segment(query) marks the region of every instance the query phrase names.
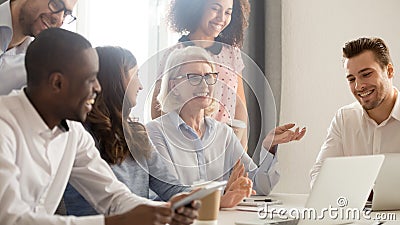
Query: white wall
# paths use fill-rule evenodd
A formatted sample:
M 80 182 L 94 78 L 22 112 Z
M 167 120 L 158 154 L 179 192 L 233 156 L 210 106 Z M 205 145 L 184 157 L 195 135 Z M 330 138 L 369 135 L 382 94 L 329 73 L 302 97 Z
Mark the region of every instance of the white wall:
M 281 180 L 274 191 L 279 192 L 305 193 L 309 191 L 309 171 L 325 138 L 327 129 L 333 116 L 338 108 L 355 100 L 348 89 L 341 61 L 341 48 L 345 42 L 363 36 L 377 36 L 383 38 L 389 46 L 394 64 L 397 71 L 396 75 L 400 77 L 400 28 L 398 24 L 400 20 L 400 0 L 282 0 L 282 76 L 281 123 L 294 121 L 307 127 L 308 132 L 301 142 L 279 146 L 279 159 L 281 171 Z M 400 88 L 400 78 L 395 77 L 395 85 Z
M 89 39 L 93 46 L 105 46 L 109 45 L 116 46 L 120 46 L 129 50 L 134 54 L 138 62 L 140 79 L 145 89 L 139 94 L 136 107 L 133 108 L 132 114 L 139 117 L 140 121 L 144 122 L 144 116 L 145 100 L 153 85 L 156 77 L 156 73 L 148 74 L 141 73 L 142 69 L 146 70 L 150 63 L 148 60 L 155 54 L 161 50 L 176 43 L 180 35 L 168 31 L 164 17 L 170 0 L 151 0 L 143 1 L 117 0 L 111 4 L 107 1 L 78 0 L 75 12 L 78 20 L 70 25 L 63 25 L 64 28 L 77 32 Z

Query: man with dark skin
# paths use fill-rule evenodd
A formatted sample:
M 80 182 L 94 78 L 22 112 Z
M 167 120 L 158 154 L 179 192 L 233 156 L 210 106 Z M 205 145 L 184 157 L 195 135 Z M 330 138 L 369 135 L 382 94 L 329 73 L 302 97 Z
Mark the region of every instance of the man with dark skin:
M 50 28 L 40 33 L 28 48 L 25 61 L 27 73 L 27 87 L 12 95 L 0 96 L 0 181 L 0 206 L 1 210 L 0 219 L 4 225 L 19 224 L 104 224 L 108 225 L 119 224 L 191 224 L 197 216 L 199 201 L 193 201 L 191 207 L 182 207 L 173 212 L 170 205 L 188 194 L 175 196 L 167 203 L 154 202 L 132 194 L 127 187 L 116 179 L 106 162 L 102 160 L 89 133 L 87 133 L 81 124 L 90 112 L 95 101 L 96 96 L 101 90 L 97 77 L 99 66 L 97 53 L 86 39 L 78 34 L 57 28 Z M 68 180 L 102 215 L 86 217 L 60 216 L 54 214 Z

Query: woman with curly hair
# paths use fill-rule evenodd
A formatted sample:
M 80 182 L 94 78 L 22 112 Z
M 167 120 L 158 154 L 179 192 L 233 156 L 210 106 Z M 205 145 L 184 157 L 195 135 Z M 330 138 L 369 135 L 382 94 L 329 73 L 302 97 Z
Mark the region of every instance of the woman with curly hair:
M 242 126 L 236 127 L 235 132 L 242 145 L 246 150 L 247 142 L 247 111 L 242 78 L 241 74 L 244 66 L 240 51 L 243 43 L 244 32 L 248 25 L 248 19 L 250 11 L 250 6 L 248 0 L 171 0 L 170 9 L 168 15 L 168 23 L 170 28 L 175 31 L 182 34 L 178 44 L 167 51 L 161 63 L 159 71 L 163 72 L 170 68 L 164 68 L 166 58 L 171 51 L 176 48 L 181 48 L 193 45 L 200 46 L 206 49 L 212 55 L 212 60 L 219 65 L 216 69 L 219 73 L 219 80 L 220 86 L 219 91 L 215 97 L 219 105 L 219 109 L 211 116 L 219 121 L 230 125 L 234 125 L 235 121 L 241 121 Z M 162 114 L 156 98 L 160 91 L 162 73 L 159 73 L 153 94 L 152 107 L 152 119 L 157 118 Z
M 143 89 L 137 74 L 137 63 L 135 58 L 131 52 L 125 49 L 118 47 L 96 47 L 99 58 L 99 67 L 98 80 L 102 87 L 102 91 L 98 96 L 91 112 L 88 116 L 84 126 L 92 135 L 102 158 L 108 163 L 118 179 L 127 185 L 132 192 L 142 197 L 149 198 L 149 189 L 153 190 L 163 201 L 167 201 L 175 194 L 186 191 L 190 191 L 189 187 L 181 185 L 179 181 L 170 173 L 160 159 L 158 154 L 154 151 L 144 126 L 140 123 L 123 117 L 129 115 L 130 108 L 136 105 L 136 100 L 138 92 Z M 67 212 L 67 214 L 80 216 L 97 214 L 96 210 L 96 206 L 90 206 L 88 202 L 69 184 L 64 195 L 64 200 Z M 129 97 L 124 99 L 125 91 Z

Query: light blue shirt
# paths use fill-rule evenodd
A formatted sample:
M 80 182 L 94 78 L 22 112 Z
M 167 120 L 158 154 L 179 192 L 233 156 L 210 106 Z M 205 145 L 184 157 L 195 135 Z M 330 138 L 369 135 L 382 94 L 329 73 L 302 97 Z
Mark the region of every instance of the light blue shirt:
M 167 201 L 176 194 L 183 192 L 190 192 L 191 188 L 187 186 L 183 186 L 172 173 L 167 171 L 167 167 L 163 163 L 159 154 L 152 148 L 147 157 L 138 149 L 130 148 L 131 155 L 127 156 L 120 164 L 109 165 L 116 177 L 129 188 L 132 193 L 145 198 L 158 197 L 160 200 Z M 68 184 L 63 197 L 66 209 L 68 215 L 83 216 L 94 215 L 99 214 L 71 184 Z M 86 124 L 85 128 L 91 133 L 90 126 Z M 150 196 L 150 190 L 152 190 L 157 196 Z M 97 147 L 99 147 L 99 142 L 94 138 Z
M 242 147 L 232 129 L 225 124 L 219 122 L 212 118 L 206 117 L 205 120 L 206 128 L 202 138 L 199 138 L 195 131 L 183 121 L 179 115 L 175 112 L 171 112 L 147 123 L 146 127 L 150 138 L 159 153 L 161 154 L 165 164 L 169 167 L 169 171 L 174 172 L 176 177 L 185 185 L 190 185 L 197 181 L 202 180 L 206 181 L 213 180 L 228 180 L 232 169 L 238 159 L 240 158 L 254 183 L 254 188 L 258 194 L 268 195 L 279 179 L 279 175 L 276 169 L 277 159 L 270 153 L 264 149 L 260 152 L 261 163 L 258 167 L 247 154 Z
M 154 191 L 163 201 L 168 201 L 173 196 L 179 193 L 192 191 L 189 187 L 180 185 L 176 178 L 172 174 L 167 172 L 164 165 L 163 165 L 159 155 L 152 151 L 149 157 L 145 159 L 134 160 L 131 156 L 127 157 L 121 164 L 115 164 L 110 166 L 117 178 L 129 188 L 132 193 L 145 198 L 150 198 L 149 191 L 150 190 Z M 94 208 L 72 187 L 69 183 L 64 194 L 64 201 L 67 212 L 68 215 L 83 216 L 98 214 Z M 154 178 L 159 176 L 159 179 Z
M 31 37 L 27 37 L 24 42 L 19 45 L 8 50 L 7 49 L 12 39 L 13 33 L 12 24 L 12 20 L 10 8 L 10 1 L 7 1 L 0 5 L 0 95 L 5 95 L 9 93 L 14 89 L 20 89 L 26 85 L 26 73 L 24 61 L 25 57 L 25 53 L 30 43 L 34 39 Z

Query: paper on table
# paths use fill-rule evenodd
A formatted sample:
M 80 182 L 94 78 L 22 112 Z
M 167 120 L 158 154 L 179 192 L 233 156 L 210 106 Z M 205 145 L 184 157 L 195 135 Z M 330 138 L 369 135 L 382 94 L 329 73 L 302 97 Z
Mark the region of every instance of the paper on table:
M 238 206 L 248 206 L 257 207 L 261 207 L 265 205 L 271 206 L 274 205 L 281 205 L 282 203 L 282 201 L 278 200 L 273 200 L 269 202 L 255 201 L 244 201 L 238 204 Z
M 264 207 L 264 205 L 261 205 L 257 207 L 251 206 L 238 206 L 234 207 L 234 209 L 242 211 L 246 211 L 257 212 L 260 210 L 267 208 L 268 212 L 278 213 L 283 211 L 278 209 L 286 209 L 285 207 L 281 206 L 277 206 L 273 205 L 273 206 Z

